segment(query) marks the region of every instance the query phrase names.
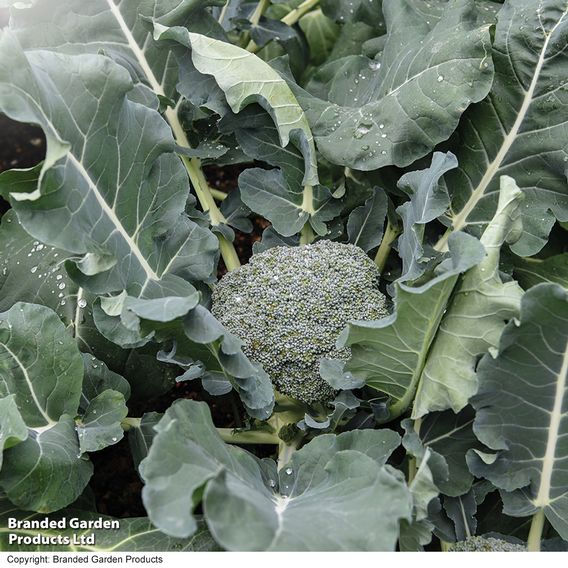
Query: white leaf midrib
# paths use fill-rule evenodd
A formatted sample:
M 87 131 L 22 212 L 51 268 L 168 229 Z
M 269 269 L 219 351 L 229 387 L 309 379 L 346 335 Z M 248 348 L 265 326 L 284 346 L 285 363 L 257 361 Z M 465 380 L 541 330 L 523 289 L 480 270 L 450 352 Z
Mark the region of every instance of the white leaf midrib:
M 25 366 L 15 353 L 8 347 L 7 343 L 0 343 L 0 344 L 8 353 L 13 359 L 21 370 L 25 381 L 32 398 L 39 412 L 44 419 L 47 423 L 46 426 L 50 427 L 57 422 L 53 421 L 42 407 L 34 389 L 32 382 L 27 369 Z
M 562 410 L 568 378 L 568 343 L 567 341 L 563 357 L 561 367 L 557 375 L 554 403 L 550 418 L 545 454 L 542 460 L 542 468 L 537 496 L 533 504 L 538 507 L 544 507 L 550 504 L 553 500 L 551 497 L 551 485 L 555 462 L 556 449 L 560 436 L 560 428 L 563 416 Z
M 485 194 L 487 188 L 495 176 L 516 139 L 519 130 L 534 99 L 533 95 L 535 90 L 546 58 L 546 54 L 550 40 L 558 27 L 562 23 L 567 12 L 564 12 L 549 33 L 545 35 L 545 39 L 535 68 L 533 77 L 529 86 L 528 90 L 524 91 L 523 101 L 514 123 L 508 134 L 506 135 L 496 156 L 487 169 L 481 180 L 460 212 L 454 218 L 453 227 L 455 231 L 461 230 L 467 223 L 467 218 Z
M 131 49 L 143 72 L 155 93 L 161 96 L 166 96 L 162 86 L 156 77 L 143 51 L 137 43 L 118 6 L 111 0 L 106 0 L 108 6 L 112 14 L 118 23 L 130 49 Z

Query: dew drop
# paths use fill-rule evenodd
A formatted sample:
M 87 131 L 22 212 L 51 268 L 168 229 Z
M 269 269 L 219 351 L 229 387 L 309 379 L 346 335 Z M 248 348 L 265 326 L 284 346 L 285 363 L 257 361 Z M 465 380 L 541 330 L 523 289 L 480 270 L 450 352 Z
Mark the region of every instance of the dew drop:
M 380 69 L 381 65 L 381 63 L 380 62 L 375 60 L 371 60 L 368 65 L 371 70 L 376 71 Z
M 362 138 L 364 136 L 369 133 L 370 129 L 367 125 L 361 124 L 356 128 L 356 129 L 353 135 L 356 139 Z
M 439 82 L 442 82 L 444 79 L 445 78 L 441 75 L 440 74 L 437 78 L 438 83 Z
M 293 471 L 292 468 L 287 468 L 285 471 L 287 475 L 291 475 Z
M 63 276 L 59 274 L 59 275 L 56 276 L 56 280 L 60 280 L 64 277 Z
M 64 282 L 61 282 L 58 284 L 58 288 L 61 290 L 65 289 L 66 285 Z
M 83 309 L 84 308 L 87 306 L 87 301 L 83 298 L 82 298 L 78 300 L 78 304 L 79 308 Z
M 38 266 L 35 266 L 31 268 L 30 271 L 32 274 L 36 272 L 38 268 Z

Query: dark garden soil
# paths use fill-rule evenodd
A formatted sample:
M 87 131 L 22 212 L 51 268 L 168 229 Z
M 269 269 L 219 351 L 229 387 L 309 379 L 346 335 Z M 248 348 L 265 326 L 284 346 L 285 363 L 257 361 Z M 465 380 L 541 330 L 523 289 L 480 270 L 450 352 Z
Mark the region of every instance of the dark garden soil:
M 99 513 L 119 517 L 145 516 L 141 498 L 142 484 L 134 467 L 126 436 L 120 442 L 101 451 L 90 455 L 95 471 L 90 484 Z M 41 130 L 35 127 L 14 122 L 0 113 L 0 172 L 14 168 L 29 168 L 40 162 L 45 156 L 45 140 Z M 179 383 L 168 393 L 131 409 L 134 417 L 150 411 L 164 412 L 176 399 L 183 398 L 198 400 L 205 400 L 209 403 L 215 424 L 221 427 L 241 427 L 244 413 L 240 403 L 231 396 L 211 398 L 198 387 L 195 382 Z M 227 193 L 236 187 L 238 176 L 243 168 L 236 166 L 221 168 L 212 167 L 204 168 L 207 179 L 212 186 Z M 246 263 L 251 256 L 253 243 L 259 240 L 264 229 L 268 224 L 263 218 L 253 218 L 254 229 L 250 235 L 236 231 L 235 243 L 241 262 Z M 0 198 L 0 215 L 9 208 L 9 204 Z M 219 276 L 225 273 L 225 267 L 220 263 Z M 264 453 L 260 447 L 260 453 Z

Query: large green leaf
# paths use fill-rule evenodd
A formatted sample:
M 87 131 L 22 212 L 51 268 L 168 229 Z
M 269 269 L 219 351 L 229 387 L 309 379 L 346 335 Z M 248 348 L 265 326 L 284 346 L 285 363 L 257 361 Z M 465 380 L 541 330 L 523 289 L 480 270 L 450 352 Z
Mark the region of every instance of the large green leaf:
M 211 280 L 218 253 L 218 244 L 215 236 L 189 219 L 185 212 L 188 190 L 187 172 L 174 152 L 174 143 L 168 126 L 156 111 L 130 101 L 125 96 L 133 88 L 127 72 L 107 58 L 97 55 L 65 55 L 44 51 L 22 52 L 13 36 L 6 32 L 0 38 L 0 51 L 3 55 L 0 65 L 0 107 L 17 120 L 36 122 L 44 129 L 48 143 L 47 152 L 37 189 L 30 193 L 28 185 L 13 185 L 25 173 L 7 172 L 0 177 L 0 193 L 9 196 L 21 222 L 28 232 L 43 242 L 83 256 L 79 262 L 66 264 L 75 281 L 97 294 L 122 292 L 110 298 L 104 298 L 95 314 L 96 327 L 109 339 L 124 346 L 141 346 L 152 337 L 158 324 L 180 318 L 197 305 L 200 295 L 188 280 Z M 247 401 L 250 408 L 264 408 L 270 386 L 269 378 L 256 371 L 253 378 L 254 388 L 263 390 L 263 401 Z M 141 334 L 142 321 L 153 321 L 154 327 Z M 238 376 L 246 391 L 248 377 Z M 82 105 L 74 104 L 79 97 Z
M 72 518 L 85 523 L 100 520 L 104 523 L 118 524 L 119 528 L 105 529 L 33 529 L 33 536 L 41 534 L 42 544 L 27 544 L 24 539 L 31 539 L 30 529 L 24 528 L 8 529 L 8 519 L 18 522 L 43 520 L 46 516 L 22 511 L 10 503 L 4 496 L 0 495 L 0 550 L 16 552 L 30 552 L 34 551 L 47 552 L 113 552 L 188 551 L 215 551 L 220 549 L 208 531 L 203 521 L 198 521 L 198 529 L 192 537 L 187 539 L 176 539 L 168 536 L 156 529 L 147 518 L 124 518 L 118 519 L 93 512 L 70 508 L 48 517 L 55 522 L 65 519 L 68 524 Z M 86 543 L 80 544 L 81 538 L 91 538 L 94 534 L 95 544 Z M 14 538 L 23 540 L 18 542 L 10 539 L 10 534 Z
M 21 416 L 16 403 L 15 394 L 0 398 L 0 470 L 2 469 L 3 455 L 4 448 L 8 448 L 26 439 L 28 435 L 28 430 L 26 425 Z
M 5 31 L 0 38 L 1 65 L 0 70 L 0 108 L 14 119 L 40 124 L 47 137 L 47 155 L 36 191 L 14 193 L 10 182 L 16 174 L 9 172 L 0 178 L 0 192 L 9 197 L 26 231 L 41 241 L 74 253 L 88 255 L 79 263 L 75 278 L 97 293 L 127 289 L 131 295 L 149 297 L 193 294 L 195 289 L 181 278 L 206 279 L 211 275 L 216 257 L 217 242 L 214 236 L 188 219 L 183 212 L 188 193 L 187 176 L 179 159 L 172 153 L 174 145 L 168 126 L 155 111 L 131 102 L 125 96 L 133 88 L 126 71 L 105 57 L 94 55 L 69 56 L 45 51 L 22 52 L 14 36 Z
M 468 406 L 456 415 L 451 411 L 430 413 L 417 423 L 409 419 L 405 420 L 402 424 L 406 431 L 403 443 L 408 452 L 419 460 L 423 459 L 426 452 L 430 452 L 430 460 L 429 467 L 432 472 L 434 481 L 441 493 L 454 497 L 467 493 L 471 488 L 474 478 L 467 466 L 466 455 L 470 449 L 485 449 L 477 439 L 472 428 L 475 415 L 472 408 Z
M 15 395 L 18 408 L 22 418 L 28 427 L 41 429 L 53 426 L 64 413 L 74 416 L 79 405 L 83 372 L 83 361 L 73 338 L 67 334 L 64 326 L 53 311 L 44 306 L 17 303 L 8 311 L 0 314 L 0 353 L 2 357 L 0 364 L 0 396 Z
M 173 55 L 168 49 L 153 40 L 150 26 L 145 22 L 144 18 L 153 18 L 167 25 L 187 25 L 191 30 L 223 37 L 222 29 L 206 10 L 207 6 L 218 4 L 217 0 L 194 0 L 190 1 L 170 0 L 88 0 L 39 0 L 32 3 L 31 8 L 21 9 L 21 5 L 13 9 L 10 27 L 16 32 L 21 43 L 27 49 L 47 49 L 70 53 L 104 53 L 128 70 L 136 88 L 128 95 L 132 99 L 156 108 L 157 104 L 156 94 L 175 100 L 178 72 Z
M 351 347 L 352 356 L 343 369 L 359 379 L 363 379 L 367 385 L 388 395 L 390 399 L 390 417 L 394 418 L 404 412 L 412 401 L 426 361 L 428 350 L 433 340 L 459 275 L 478 263 L 484 257 L 484 249 L 477 240 L 463 233 L 455 233 L 450 240 L 451 255 L 438 268 L 438 275 L 420 287 L 414 288 L 399 283 L 395 283 L 395 310 L 392 315 L 377 321 L 358 321 L 349 323 L 338 340 L 338 345 Z
M 191 49 L 192 63 L 201 74 L 214 76 L 216 82 L 225 94 L 227 101 L 233 112 L 237 113 L 253 102 L 260 104 L 271 116 L 278 129 L 281 146 L 286 147 L 291 139 L 302 152 L 305 163 L 305 172 L 303 180 L 304 185 L 317 185 L 318 181 L 314 142 L 305 114 L 286 82 L 273 68 L 255 55 L 237 46 L 202 35 L 190 32 L 186 29 L 179 27 L 169 29 L 156 22 L 155 27 L 155 39 L 172 40 Z
M 146 484 L 143 491 L 144 502 L 152 521 L 167 534 L 187 537 L 197 529 L 192 511 L 202 497 L 206 521 L 216 540 L 225 548 L 233 550 L 393 550 L 397 541 L 400 519 L 410 519 L 412 501 L 410 493 L 399 473 L 384 464 L 400 441 L 398 435 L 388 430 L 376 431 L 370 430 L 320 436 L 293 455 L 292 460 L 277 473 L 275 463 L 270 460 L 260 460 L 242 449 L 224 444 L 214 428 L 207 405 L 187 400 L 174 403 L 157 426 L 158 433 L 145 460 L 141 463 L 141 472 Z M 313 519 L 326 510 L 326 523 L 314 523 Z
M 420 464 L 412 480 L 408 485 L 413 497 L 413 509 L 412 522 L 403 520 L 401 524 L 401 533 L 399 541 L 399 546 L 401 551 L 423 551 L 423 546 L 431 542 L 433 525 L 428 518 L 428 507 L 431 501 L 437 497 L 439 492 L 434 482 L 433 476 L 429 466 L 431 456 L 430 451 L 426 451 L 421 459 Z
M 44 306 L 17 303 L 8 311 L 0 314 L 0 400 L 9 405 L 0 421 L 0 437 L 11 442 L 3 453 L 3 462 L 0 474 L 0 485 L 11 500 L 21 508 L 47 512 L 59 509 L 74 501 L 84 489 L 92 473 L 92 467 L 89 461 L 82 458 L 74 422 L 74 418 L 78 410 L 83 374 L 83 361 L 74 340 L 68 333 L 56 313 Z
M 432 158 L 431 164 L 427 169 L 409 172 L 402 176 L 397 185 L 410 196 L 410 200 L 401 205 L 396 209 L 403 222 L 403 232 L 398 241 L 398 247 L 403 266 L 400 281 L 414 280 L 422 275 L 426 269 L 428 261 L 424 259 L 423 241 L 425 225 L 444 214 L 449 206 L 449 197 L 445 188 L 440 182 L 440 178 L 448 171 L 457 167 L 457 161 L 453 153 L 442 154 L 436 151 Z
M 568 39 L 568 9 L 565 0 L 507 0 L 499 13 L 492 55 L 495 63 L 495 81 L 488 97 L 465 114 L 453 144 L 461 168 L 445 177 L 452 195 L 455 227 L 459 229 L 470 224 L 472 229 L 490 220 L 497 206 L 500 176 L 504 174 L 513 177 L 526 196 L 523 218 L 524 233 L 512 250 L 526 257 L 543 248 L 555 218 L 568 221 L 568 198 L 565 172 L 568 153 L 566 142 L 568 131 L 565 114 L 568 97 L 565 80 L 568 67 L 568 54 L 564 48 Z
M 419 418 L 430 412 L 451 409 L 456 413 L 466 406 L 469 400 L 477 391 L 476 366 L 480 357 L 498 345 L 499 339 L 506 322 L 517 316 L 523 291 L 515 281 L 503 282 L 499 272 L 500 249 L 506 240 L 518 238 L 520 232 L 517 225 L 521 214 L 522 194 L 512 178 L 502 177 L 498 210 L 480 238 L 487 254 L 481 262 L 468 270 L 457 287 L 448 310 L 441 323 L 424 368 L 413 406 L 412 418 Z
M 543 260 L 534 258 L 519 258 L 515 259 L 515 263 L 514 274 L 517 279 L 523 288 L 527 289 L 537 284 L 545 282 L 556 282 L 568 289 L 568 253 L 564 253 L 547 258 Z
M 362 170 L 371 170 L 392 164 L 405 166 L 428 153 L 435 145 L 449 137 L 455 129 L 461 115 L 470 103 L 482 100 L 488 93 L 494 73 L 490 55 L 490 28 L 481 18 L 474 0 L 457 0 L 425 3 L 412 0 L 399 2 L 384 2 L 383 7 L 388 32 L 381 58 L 377 60 L 356 56 L 350 57 L 343 68 L 336 67 L 342 63 L 333 61 L 331 70 L 321 69 L 321 83 L 334 82 L 319 90 L 332 93 L 335 100 L 314 96 L 292 84 L 293 89 L 309 120 L 319 151 L 331 162 Z
M 46 245 L 34 239 L 21 226 L 13 209 L 2 215 L 0 227 L 0 241 L 2 245 L 0 252 L 0 311 L 6 311 L 17 302 L 37 303 L 51 308 L 60 316 L 70 334 L 74 336 L 80 350 L 91 355 L 95 363 L 86 357 L 85 382 L 93 375 L 93 381 L 100 383 L 105 373 L 112 373 L 106 366 L 127 378 L 132 385 L 134 396 L 152 396 L 170 388 L 173 383 L 172 369 L 157 361 L 155 355 L 157 347 L 150 345 L 139 351 L 125 350 L 103 337 L 97 329 L 92 316 L 95 296 L 77 285 L 65 270 L 65 264 L 73 255 L 61 249 Z M 128 399 L 128 393 L 117 386 L 116 381 L 105 388 L 123 391 Z M 145 373 L 141 381 L 138 364 L 144 365 Z M 37 185 L 37 175 L 30 180 Z
M 477 452 L 470 455 L 470 467 L 476 476 L 485 477 L 498 487 L 513 494 L 504 493 L 505 513 L 514 516 L 528 516 L 540 510 L 563 538 L 568 540 L 568 419 L 566 411 L 568 403 L 568 291 L 557 284 L 539 284 L 525 293 L 521 305 L 520 324 L 509 323 L 502 334 L 498 354 L 495 358 L 488 354 L 480 362 L 478 371 L 479 393 L 473 400 L 477 413 L 474 425 L 474 432 L 484 444 L 498 453 L 492 455 Z

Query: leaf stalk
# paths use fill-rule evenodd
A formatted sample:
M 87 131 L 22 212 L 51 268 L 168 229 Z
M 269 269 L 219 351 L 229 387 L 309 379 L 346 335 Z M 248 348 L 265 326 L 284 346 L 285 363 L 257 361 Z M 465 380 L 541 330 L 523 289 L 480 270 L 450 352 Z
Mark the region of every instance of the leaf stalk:
M 545 518 L 544 509 L 540 509 L 533 515 L 532 519 L 527 543 L 527 547 L 529 552 L 537 552 L 541 550 L 541 545 L 542 533 L 544 528 Z
M 386 229 L 382 240 L 375 257 L 374 261 L 381 274 L 384 269 L 391 250 L 392 244 L 399 234 L 400 230 L 398 226 L 391 224 L 391 220 L 388 220 Z

